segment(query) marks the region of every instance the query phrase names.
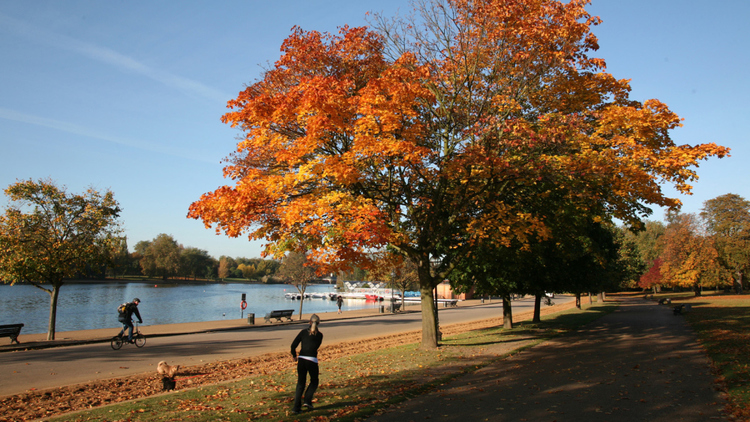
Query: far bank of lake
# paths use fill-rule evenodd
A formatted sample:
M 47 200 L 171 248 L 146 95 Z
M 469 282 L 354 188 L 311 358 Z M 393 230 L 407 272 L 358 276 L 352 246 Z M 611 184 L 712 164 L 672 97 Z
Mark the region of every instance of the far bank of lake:
M 61 287 L 57 311 L 56 332 L 106 328 L 118 329 L 120 325 L 117 320 L 117 305 L 137 297 L 141 300 L 139 309 L 145 325 L 209 321 L 245 318 L 252 312 L 261 324 L 263 316 L 270 311 L 280 309 L 293 309 L 296 317 L 299 313 L 300 300 L 285 299 L 284 292 L 297 292 L 294 287 L 286 284 L 224 283 L 208 283 L 182 282 L 176 283 L 107 281 L 97 282 L 75 282 L 68 282 Z M 0 308 L 0 324 L 25 323 L 22 333 L 31 334 L 47 332 L 49 317 L 50 296 L 32 285 L 18 284 L 13 286 L 0 284 L 0 297 L 2 301 Z M 325 299 L 305 299 L 302 313 L 337 312 L 336 302 Z M 356 309 L 377 308 L 379 303 L 347 298 L 341 309 Z M 333 284 L 309 285 L 306 292 L 326 293 L 335 291 Z M 241 296 L 246 293 L 247 310 L 241 310 Z

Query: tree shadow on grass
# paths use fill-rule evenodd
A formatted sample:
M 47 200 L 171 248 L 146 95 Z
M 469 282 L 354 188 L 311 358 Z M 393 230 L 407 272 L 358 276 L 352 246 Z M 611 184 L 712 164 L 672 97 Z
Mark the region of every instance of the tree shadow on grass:
M 528 336 L 523 336 L 521 337 L 514 335 L 513 338 L 500 338 L 495 340 L 479 341 L 468 341 L 464 342 L 458 341 L 446 340 L 442 342 L 442 346 L 459 347 L 470 347 L 485 346 L 523 342 L 534 339 L 536 337 Z

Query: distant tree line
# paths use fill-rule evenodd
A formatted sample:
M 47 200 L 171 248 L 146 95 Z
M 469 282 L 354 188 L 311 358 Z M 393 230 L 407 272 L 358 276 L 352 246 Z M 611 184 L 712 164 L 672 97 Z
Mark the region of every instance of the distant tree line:
M 115 278 L 127 276 L 143 276 L 165 280 L 170 279 L 197 280 L 222 280 L 232 278 L 266 283 L 272 281 L 281 263 L 277 260 L 257 258 L 232 257 L 222 256 L 217 259 L 209 255 L 207 251 L 194 247 L 186 247 L 179 243 L 170 235 L 161 233 L 153 239 L 136 243 L 133 252 L 129 252 L 126 239 L 121 237 L 112 262 L 112 266 L 107 269 L 107 276 Z
M 653 290 L 657 292 L 664 288 L 693 290 L 697 296 L 705 289 L 731 289 L 742 294 L 745 282 L 745 275 L 750 267 L 750 202 L 735 194 L 726 194 L 707 201 L 699 214 L 672 212 L 668 214 L 664 223 L 647 221 L 640 232 L 622 231 L 623 245 L 620 251 L 621 261 L 626 263 L 627 275 L 626 286 Z

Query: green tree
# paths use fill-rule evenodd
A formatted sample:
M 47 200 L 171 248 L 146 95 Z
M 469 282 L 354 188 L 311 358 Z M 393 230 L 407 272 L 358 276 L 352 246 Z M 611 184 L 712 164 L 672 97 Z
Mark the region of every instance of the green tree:
M 666 227 L 664 223 L 659 221 L 646 221 L 644 225 L 636 230 L 635 242 L 642 260 L 645 264 L 650 266 L 653 261 L 661 256 L 663 247 L 661 240 L 661 237 L 666 233 Z
M 458 292 L 466 292 L 473 287 L 476 294 L 502 297 L 503 307 L 503 320 L 504 328 L 509 329 L 513 328 L 513 322 L 511 300 L 511 294 L 521 291 L 520 280 L 527 276 L 523 259 L 528 257 L 528 251 L 521 252 L 520 248 L 500 247 L 492 247 L 485 244 L 476 248 L 471 256 L 464 259 L 458 264 L 456 270 L 450 275 L 451 285 Z
M 704 206 L 700 215 L 706 224 L 707 231 L 713 238 L 718 254 L 719 262 L 734 281 L 734 287 L 737 293 L 742 293 L 744 280 L 744 276 L 750 267 L 750 202 L 735 194 L 726 194 L 704 202 Z
M 618 250 L 618 257 L 619 265 L 623 273 L 622 278 L 623 281 L 620 287 L 623 289 L 633 289 L 637 288 L 641 277 L 648 268 L 641 257 L 636 240 L 636 234 L 628 228 L 623 226 L 618 226 L 615 234 L 617 242 L 620 246 Z
M 618 230 L 614 225 L 593 222 L 587 225 L 568 247 L 573 251 L 567 270 L 569 274 L 570 281 L 566 282 L 563 288 L 575 294 L 577 307 L 581 307 L 580 299 L 583 292 L 594 293 L 599 293 L 602 298 L 605 291 L 618 290 L 627 275 L 626 269 L 622 264 L 619 253 L 622 245 L 618 236 Z
M 268 280 L 276 274 L 279 269 L 281 264 L 278 260 L 270 259 L 258 259 L 255 264 L 255 269 L 256 271 L 254 277 L 259 278 L 263 283 L 268 282 Z
M 136 246 L 136 250 L 143 249 L 143 257 L 140 262 L 144 274 L 149 277 L 160 277 L 165 280 L 180 273 L 181 264 L 181 254 L 182 248 L 172 236 L 162 233 L 150 242 L 139 242 Z
M 642 285 L 641 277 L 654 267 L 656 260 L 660 258 L 663 252 L 663 239 L 666 229 L 666 225 L 659 221 L 647 221 L 643 223 L 636 224 L 628 228 L 624 226 L 620 228 L 619 240 L 620 246 L 619 259 L 623 274 L 623 279 L 629 288 Z M 656 292 L 662 288 L 660 284 L 649 284 L 656 281 L 661 281 L 661 277 L 654 277 L 652 273 L 648 278 L 649 287 Z M 661 267 L 661 261 L 658 266 Z
M 111 277 L 115 278 L 127 274 L 128 271 L 131 264 L 131 257 L 128 251 L 127 241 L 126 237 L 121 237 L 116 240 L 111 261 L 111 265 L 108 272 Z
M 181 260 L 181 270 L 184 275 L 188 275 L 195 279 L 201 276 L 205 276 L 207 267 L 212 267 L 214 260 L 208 253 L 207 251 L 192 247 L 187 247 L 182 249 L 180 258 Z
M 314 280 L 316 276 L 314 269 L 304 253 L 290 252 L 282 261 L 277 274 L 289 284 L 294 286 L 301 296 L 299 311 L 299 318 L 301 321 L 305 292 L 309 283 Z
M 82 194 L 68 194 L 65 188 L 56 186 L 51 180 L 28 180 L 14 183 L 4 190 L 12 203 L 0 218 L 0 280 L 6 283 L 26 282 L 50 294 L 50 307 L 47 340 L 55 340 L 56 312 L 60 289 L 65 281 L 82 273 L 88 268 L 109 264 L 113 256 L 121 245 L 120 230 L 117 219 L 121 210 L 111 191 L 99 192 L 91 188 Z M 42 284 L 49 284 L 52 288 L 45 288 Z

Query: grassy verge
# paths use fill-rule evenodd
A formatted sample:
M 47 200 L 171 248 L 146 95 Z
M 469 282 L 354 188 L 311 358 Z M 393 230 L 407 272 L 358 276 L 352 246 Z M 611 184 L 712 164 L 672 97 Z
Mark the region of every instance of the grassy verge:
M 541 325 L 523 321 L 510 331 L 497 327 L 468 332 L 445 338 L 439 350 L 425 351 L 412 344 L 344 357 L 321 363 L 321 384 L 316 394 L 315 410 L 297 416 L 290 413 L 297 374 L 292 370 L 252 376 L 231 382 L 165 394 L 141 400 L 133 401 L 53 418 L 54 421 L 172 421 L 179 420 L 202 421 L 290 420 L 341 421 L 354 421 L 369 416 L 392 404 L 409 399 L 512 354 L 555 336 L 567 333 L 600 317 L 616 308 L 615 303 L 589 305 L 582 310 L 572 309 L 544 317 Z
M 750 420 L 750 296 L 705 296 L 672 303 L 691 303 L 692 311 L 684 316 L 697 333 L 699 340 L 705 348 L 727 390 L 728 400 L 728 412 L 732 414 L 739 420 Z

